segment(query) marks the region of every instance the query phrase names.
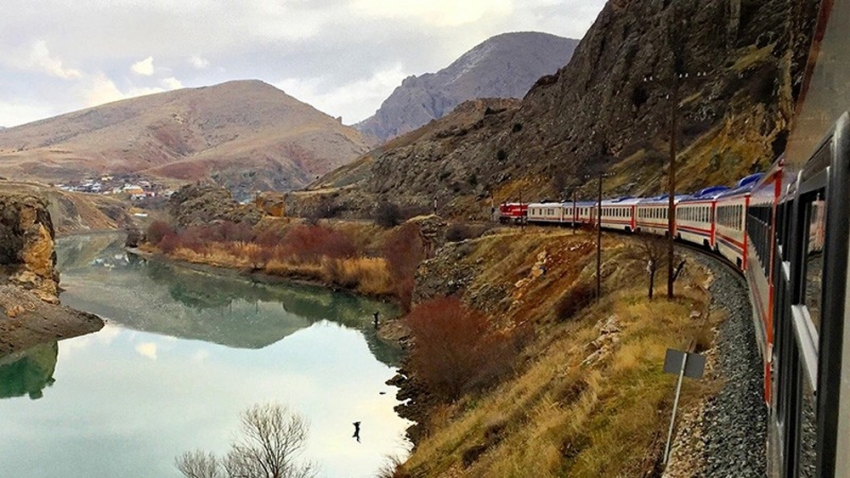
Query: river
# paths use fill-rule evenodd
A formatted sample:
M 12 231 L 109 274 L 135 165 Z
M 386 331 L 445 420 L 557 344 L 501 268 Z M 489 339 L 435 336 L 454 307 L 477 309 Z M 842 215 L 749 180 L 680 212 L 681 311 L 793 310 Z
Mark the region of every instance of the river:
M 400 352 L 377 338 L 370 319 L 376 310 L 385 318 L 396 312 L 387 304 L 313 287 L 257 284 L 242 278 L 203 273 L 155 260 L 146 261 L 123 251 L 123 237 L 114 235 L 64 237 L 56 244 L 64 305 L 99 314 L 108 324 L 98 333 L 41 346 L 0 361 L 0 476 L 14 478 L 180 477 L 173 460 L 183 452 L 200 449 L 224 456 L 237 432 L 239 413 L 257 403 L 277 402 L 304 416 L 310 425 L 304 458 L 317 465 L 321 477 L 373 477 L 390 456 L 405 457 L 410 447 L 403 432 L 410 423 L 394 414 L 396 389 L 384 383 L 395 374 Z M 362 422 L 360 443 L 352 437 L 354 421 Z

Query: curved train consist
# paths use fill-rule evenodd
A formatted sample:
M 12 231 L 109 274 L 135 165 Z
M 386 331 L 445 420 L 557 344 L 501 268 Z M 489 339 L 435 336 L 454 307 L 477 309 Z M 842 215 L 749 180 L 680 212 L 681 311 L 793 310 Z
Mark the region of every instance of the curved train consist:
M 850 106 L 850 0 L 816 0 L 819 10 L 808 57 L 797 92 L 794 116 L 784 155 L 764 173 L 745 178 L 732 187 L 708 188 L 693 194 L 674 197 L 672 228 L 668 224 L 669 197 L 608 199 L 601 202 L 506 204 L 499 209 L 503 220 L 544 224 L 597 225 L 605 229 L 666 235 L 713 250 L 735 264 L 747 279 L 753 310 L 753 324 L 764 366 L 764 398 L 769 414 L 767 450 L 768 477 L 850 478 L 850 324 L 850 294 L 850 116 L 846 112 Z
M 845 114 L 804 164 L 794 164 L 782 157 L 768 171 L 741 179 L 733 188 L 718 186 L 674 198 L 674 238 L 708 248 L 735 264 L 747 278 L 754 313 L 753 321 L 764 366 L 764 400 L 770 410 L 769 457 L 770 476 L 850 477 L 850 327 L 844 328 L 850 309 L 847 292 L 850 239 L 850 115 Z M 499 207 L 502 222 L 597 226 L 610 230 L 668 235 L 668 196 L 664 196 L 649 198 L 621 198 L 590 202 L 505 203 Z

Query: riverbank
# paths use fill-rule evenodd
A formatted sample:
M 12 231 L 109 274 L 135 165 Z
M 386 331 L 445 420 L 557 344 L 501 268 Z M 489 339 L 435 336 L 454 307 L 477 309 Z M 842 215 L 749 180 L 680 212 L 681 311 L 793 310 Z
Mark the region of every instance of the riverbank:
M 0 245 L 0 346 L 0 357 L 24 350 L 40 343 L 82 335 L 103 328 L 103 322 L 97 317 L 59 305 L 59 276 L 56 270 L 55 232 L 48 201 L 43 190 L 33 185 L 4 182 L 0 200 L 0 207 L 4 212 L 0 222 L 2 241 Z
M 0 307 L 5 312 L 0 319 L 0 357 L 28 349 L 38 344 L 80 336 L 100 330 L 104 325 L 103 321 L 96 315 L 53 304 L 46 303 L 30 292 L 14 286 L 2 285 L 0 289 Z
M 398 304 L 391 295 L 373 296 L 375 295 L 360 294 L 354 289 L 338 287 L 326 283 L 317 279 L 290 277 L 274 275 L 246 268 L 239 268 L 227 265 L 207 262 L 196 262 L 167 255 L 160 252 L 154 252 L 140 248 L 126 247 L 127 252 L 148 260 L 153 260 L 202 273 L 216 276 L 237 278 L 260 284 L 271 285 L 296 285 L 321 288 L 330 290 L 334 292 L 373 299 L 388 303 Z

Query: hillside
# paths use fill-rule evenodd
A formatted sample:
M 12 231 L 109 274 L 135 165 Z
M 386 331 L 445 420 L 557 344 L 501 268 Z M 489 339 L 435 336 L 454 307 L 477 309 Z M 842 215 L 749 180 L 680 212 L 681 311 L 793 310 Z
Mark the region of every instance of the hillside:
M 354 159 L 368 150 L 368 145 L 356 130 L 342 125 L 335 119 L 261 81 L 235 81 L 214 86 L 179 90 L 120 101 L 0 131 L 0 174 L 17 179 L 38 179 L 44 181 L 62 181 L 90 175 L 137 173 L 145 176 L 192 181 L 210 178 L 235 190 L 300 188 L 310 180 Z
M 518 32 L 497 35 L 480 44 L 440 71 L 406 78 L 383 103 L 373 116 L 355 125 L 358 130 L 384 141 L 416 129 L 451 112 L 457 105 L 465 101 L 480 98 L 522 98 L 540 76 L 552 74 L 569 61 L 578 41 L 538 32 Z
M 670 95 L 674 53 L 679 58 L 677 70 L 683 77 L 679 91 L 677 140 L 680 166 L 680 190 L 688 191 L 714 184 L 729 183 L 770 163 L 785 147 L 819 2 L 800 4 L 791 0 L 743 1 L 739 16 L 730 16 L 727 0 L 664 2 L 645 2 L 621 0 L 608 3 L 576 50 L 569 64 L 552 76 L 541 78 L 517 107 L 498 112 L 484 107 L 475 115 L 460 111 L 465 120 L 428 125 L 431 132 L 399 145 L 389 144 L 372 154 L 352 177 L 336 172 L 311 185 L 309 196 L 322 195 L 332 198 L 340 210 L 350 209 L 350 215 L 367 214 L 361 205 L 374 204 L 383 198 L 406 205 L 430 206 L 436 198 L 441 213 L 482 217 L 490 213 L 490 203 L 513 199 L 535 200 L 562 197 L 578 188 L 580 197 L 594 196 L 586 177 L 603 170 L 617 174 L 605 183 L 606 194 L 655 194 L 665 189 L 669 144 Z
M 63 191 L 43 184 L 14 182 L 0 179 L 0 193 L 10 193 L 21 190 L 29 192 L 45 200 L 48 213 L 50 214 L 55 232 L 60 235 L 88 231 L 99 231 L 123 229 L 132 226 L 134 222 L 129 212 L 129 204 L 118 199 L 102 195 L 86 194 Z

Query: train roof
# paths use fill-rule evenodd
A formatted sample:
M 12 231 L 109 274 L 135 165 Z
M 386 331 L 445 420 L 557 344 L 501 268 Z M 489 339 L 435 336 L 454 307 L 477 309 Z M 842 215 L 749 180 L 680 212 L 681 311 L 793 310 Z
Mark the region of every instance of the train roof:
M 638 205 L 665 205 L 669 203 L 669 194 L 663 194 L 663 195 L 647 198 L 643 198 L 638 201 Z M 674 205 L 680 202 L 688 196 L 684 195 L 675 195 L 674 198 Z
M 645 198 L 635 197 L 619 197 L 621 198 L 602 200 L 602 207 L 619 206 L 630 206 L 635 205 L 642 201 Z
M 758 183 L 759 181 L 764 175 L 763 173 L 756 173 L 739 180 L 735 188 L 722 193 L 717 196 L 718 199 L 743 195 L 750 193 Z
M 726 186 L 713 186 L 711 187 L 705 188 L 697 192 L 682 199 L 681 202 L 695 202 L 710 201 L 716 199 L 731 189 Z

